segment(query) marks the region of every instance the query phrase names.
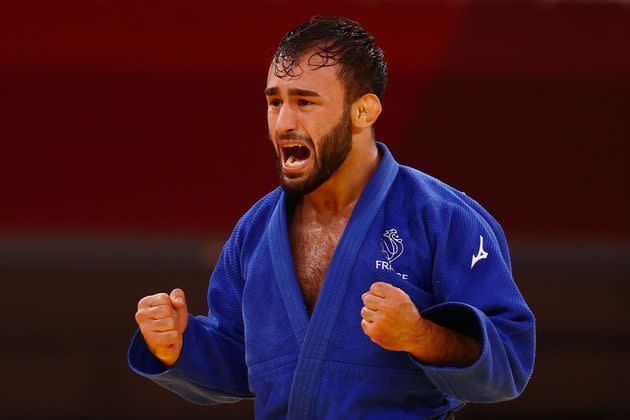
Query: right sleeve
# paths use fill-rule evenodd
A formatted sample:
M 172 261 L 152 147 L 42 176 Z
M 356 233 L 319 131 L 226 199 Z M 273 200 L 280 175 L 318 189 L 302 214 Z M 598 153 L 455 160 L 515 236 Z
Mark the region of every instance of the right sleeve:
M 428 220 L 434 240 L 434 257 L 433 280 L 435 305 L 422 310 L 423 317 L 450 329 L 476 339 L 481 346 L 481 352 L 477 360 L 467 366 L 437 366 L 422 362 L 410 355 L 413 362 L 422 369 L 440 391 L 462 401 L 485 403 L 502 401 L 515 398 L 523 392 L 532 374 L 535 360 L 535 345 L 536 341 L 535 318 L 516 285 L 512 273 L 508 246 L 503 230 L 487 211 L 477 204 L 472 203 L 476 208 L 469 206 L 446 206 L 435 208 Z M 481 255 L 483 249 L 485 255 L 478 261 L 475 254 Z
M 188 324 L 183 336 L 183 346 L 177 362 L 169 368 L 153 355 L 149 349 L 139 329 L 134 334 L 128 352 L 128 362 L 131 369 L 189 401 L 198 404 L 232 403 L 245 398 L 255 398 L 249 388 L 245 356 L 242 313 L 242 294 L 244 282 L 240 267 L 241 220 L 224 246 L 210 279 L 208 290 L 208 299 L 209 311 L 208 316 L 198 316 L 188 315 Z

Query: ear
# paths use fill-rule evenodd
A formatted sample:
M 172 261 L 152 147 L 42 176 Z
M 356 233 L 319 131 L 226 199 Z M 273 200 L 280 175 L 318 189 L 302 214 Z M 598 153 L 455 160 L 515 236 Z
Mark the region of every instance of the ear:
M 357 99 L 352 105 L 351 109 L 352 123 L 355 127 L 364 129 L 369 128 L 375 123 L 382 111 L 382 107 L 380 101 L 377 96 L 371 93 L 368 93 Z

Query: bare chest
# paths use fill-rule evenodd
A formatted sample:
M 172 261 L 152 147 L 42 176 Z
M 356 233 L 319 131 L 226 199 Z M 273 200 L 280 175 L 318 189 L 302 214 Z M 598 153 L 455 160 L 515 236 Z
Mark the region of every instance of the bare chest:
M 325 225 L 312 222 L 295 223 L 290 230 L 292 254 L 297 277 L 308 313 L 312 313 L 324 280 L 325 275 L 330 264 L 334 252 L 345 227 L 347 219 L 333 221 Z

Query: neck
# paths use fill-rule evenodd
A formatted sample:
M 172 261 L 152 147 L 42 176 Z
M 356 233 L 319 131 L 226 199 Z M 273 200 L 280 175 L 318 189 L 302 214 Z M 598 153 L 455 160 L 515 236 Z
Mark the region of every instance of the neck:
M 314 191 L 304 197 L 303 205 L 321 216 L 345 216 L 351 213 L 363 190 L 380 162 L 380 157 L 374 141 L 371 139 L 353 140 L 353 146 L 346 160 L 330 178 Z

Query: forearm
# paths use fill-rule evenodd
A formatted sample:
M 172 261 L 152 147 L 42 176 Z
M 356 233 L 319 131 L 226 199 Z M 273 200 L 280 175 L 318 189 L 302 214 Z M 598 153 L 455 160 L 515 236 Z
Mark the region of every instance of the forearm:
M 445 366 L 464 367 L 470 365 L 479 358 L 482 350 L 480 343 L 474 339 L 426 319 L 422 319 L 419 323 L 417 339 L 411 344 L 409 352 L 417 359 L 424 363 L 439 366 Z

